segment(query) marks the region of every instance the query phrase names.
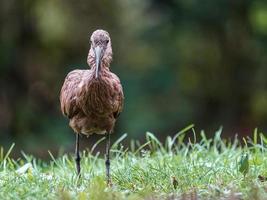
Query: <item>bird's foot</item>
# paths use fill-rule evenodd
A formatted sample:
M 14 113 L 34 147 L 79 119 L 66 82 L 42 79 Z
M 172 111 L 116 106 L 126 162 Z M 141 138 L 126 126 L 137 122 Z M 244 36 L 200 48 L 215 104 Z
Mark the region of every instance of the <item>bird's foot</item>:
M 80 159 L 81 161 L 80 156 L 77 156 L 75 159 L 76 163 L 76 167 L 77 175 L 80 179 L 81 174 L 80 171 L 81 171 L 80 164 Z
M 113 186 L 112 182 L 110 178 L 108 178 L 107 183 L 107 187 L 111 187 L 110 188 Z

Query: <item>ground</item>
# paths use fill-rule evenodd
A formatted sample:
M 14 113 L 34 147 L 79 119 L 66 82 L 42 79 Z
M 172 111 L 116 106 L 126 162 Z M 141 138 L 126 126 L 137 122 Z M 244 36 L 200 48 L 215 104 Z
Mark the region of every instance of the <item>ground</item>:
M 145 199 L 149 200 L 172 199 L 227 199 L 231 200 L 240 199 L 267 199 L 267 153 L 266 144 L 267 140 L 262 133 L 258 133 L 256 128 L 252 139 L 242 140 L 242 145 L 238 139 L 230 141 L 221 139 L 221 129 L 216 132 L 214 138 L 208 140 L 202 131 L 200 138 L 195 138 L 193 126 L 188 126 L 172 138 L 168 136 L 163 144 L 152 134 L 147 132 L 147 142 L 143 144 L 133 140 L 129 148 L 125 148 L 120 144 L 126 135 L 124 135 L 112 145 L 111 164 L 112 186 L 107 188 L 105 180 L 105 167 L 103 157 L 98 153 L 94 153 L 94 148 L 89 152 L 84 151 L 82 157 L 82 175 L 79 180 L 75 173 L 75 163 L 72 155 L 65 155 L 55 158 L 51 153 L 51 162 L 45 162 L 31 156 L 23 154 L 21 159 L 15 160 L 9 157 L 12 147 L 5 154 L 2 148 L 0 154 L 0 199 L 87 199 L 98 200 L 121 199 L 138 200 Z M 184 137 L 189 134 L 193 137 L 189 140 Z

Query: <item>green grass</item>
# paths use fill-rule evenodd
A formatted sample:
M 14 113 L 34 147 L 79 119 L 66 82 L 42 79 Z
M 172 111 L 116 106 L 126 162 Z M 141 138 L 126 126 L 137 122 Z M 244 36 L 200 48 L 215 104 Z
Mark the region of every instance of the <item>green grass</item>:
M 139 200 L 144 199 L 233 199 L 267 199 L 267 181 L 265 182 L 267 175 L 267 140 L 263 134 L 255 131 L 252 139 L 248 138 L 242 141 L 242 146 L 238 140 L 230 141 L 221 139 L 221 128 L 216 132 L 214 138 L 208 139 L 202 131 L 200 138 L 196 139 L 193 125 L 187 127 L 172 138 L 167 136 L 165 143 L 161 143 L 152 133 L 146 133 L 147 142 L 141 144 L 137 141 L 132 141 L 128 149 L 123 148 L 121 142 L 127 135 L 122 136 L 112 147 L 111 169 L 113 186 L 110 188 L 106 187 L 105 178 L 105 167 L 103 158 L 98 153 L 94 155 L 90 152 L 83 152 L 82 161 L 82 176 L 79 180 L 75 173 L 75 163 L 72 155 L 66 155 L 56 158 L 51 154 L 51 161 L 47 163 L 28 155 L 23 154 L 21 159 L 15 160 L 9 157 L 12 147 L 5 154 L 2 148 L 0 154 L 0 199 L 90 199 L 94 200 L 119 199 Z M 184 141 L 186 134 L 192 136 L 193 139 Z

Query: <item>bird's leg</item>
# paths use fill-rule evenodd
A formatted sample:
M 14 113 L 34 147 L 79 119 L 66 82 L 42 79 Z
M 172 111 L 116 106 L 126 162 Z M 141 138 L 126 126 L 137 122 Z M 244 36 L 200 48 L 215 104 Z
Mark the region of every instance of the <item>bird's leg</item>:
M 76 135 L 76 144 L 75 153 L 76 159 L 75 157 L 76 164 L 77 174 L 80 178 L 80 160 L 81 160 L 79 152 L 79 141 L 80 137 L 78 133 Z
M 108 131 L 106 134 L 106 159 L 105 163 L 106 167 L 106 173 L 107 183 L 109 187 L 111 185 L 110 174 L 110 134 Z

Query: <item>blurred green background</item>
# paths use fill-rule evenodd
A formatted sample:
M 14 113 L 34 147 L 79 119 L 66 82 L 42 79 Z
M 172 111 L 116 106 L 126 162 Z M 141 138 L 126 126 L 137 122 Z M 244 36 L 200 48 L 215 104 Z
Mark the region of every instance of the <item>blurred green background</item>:
M 16 142 L 16 149 L 40 155 L 47 156 L 47 149 L 57 151 L 60 146 L 72 151 L 74 144 L 74 135 L 68 125 L 68 120 L 61 115 L 59 104 L 59 92 L 68 71 L 78 68 L 84 69 L 88 68 L 86 61 L 89 45 L 90 34 L 96 29 L 101 28 L 109 31 L 112 39 L 114 58 L 112 69 L 121 79 L 125 94 L 125 108 L 118 121 L 113 139 L 127 132 L 130 138 L 144 138 L 145 131 L 150 131 L 163 139 L 167 135 L 171 135 L 191 123 L 196 124 L 196 130 L 204 129 L 211 136 L 221 124 L 224 128 L 224 136 L 229 137 L 237 133 L 244 135 L 251 134 L 254 128 L 258 127 L 264 132 L 267 128 L 267 2 L 262 0 L 126 0 L 17 0 L 1 0 L 0 5 L 0 140 L 0 145 L 9 146 L 11 142 Z M 99 136 L 93 136 L 85 142 L 87 146 Z

